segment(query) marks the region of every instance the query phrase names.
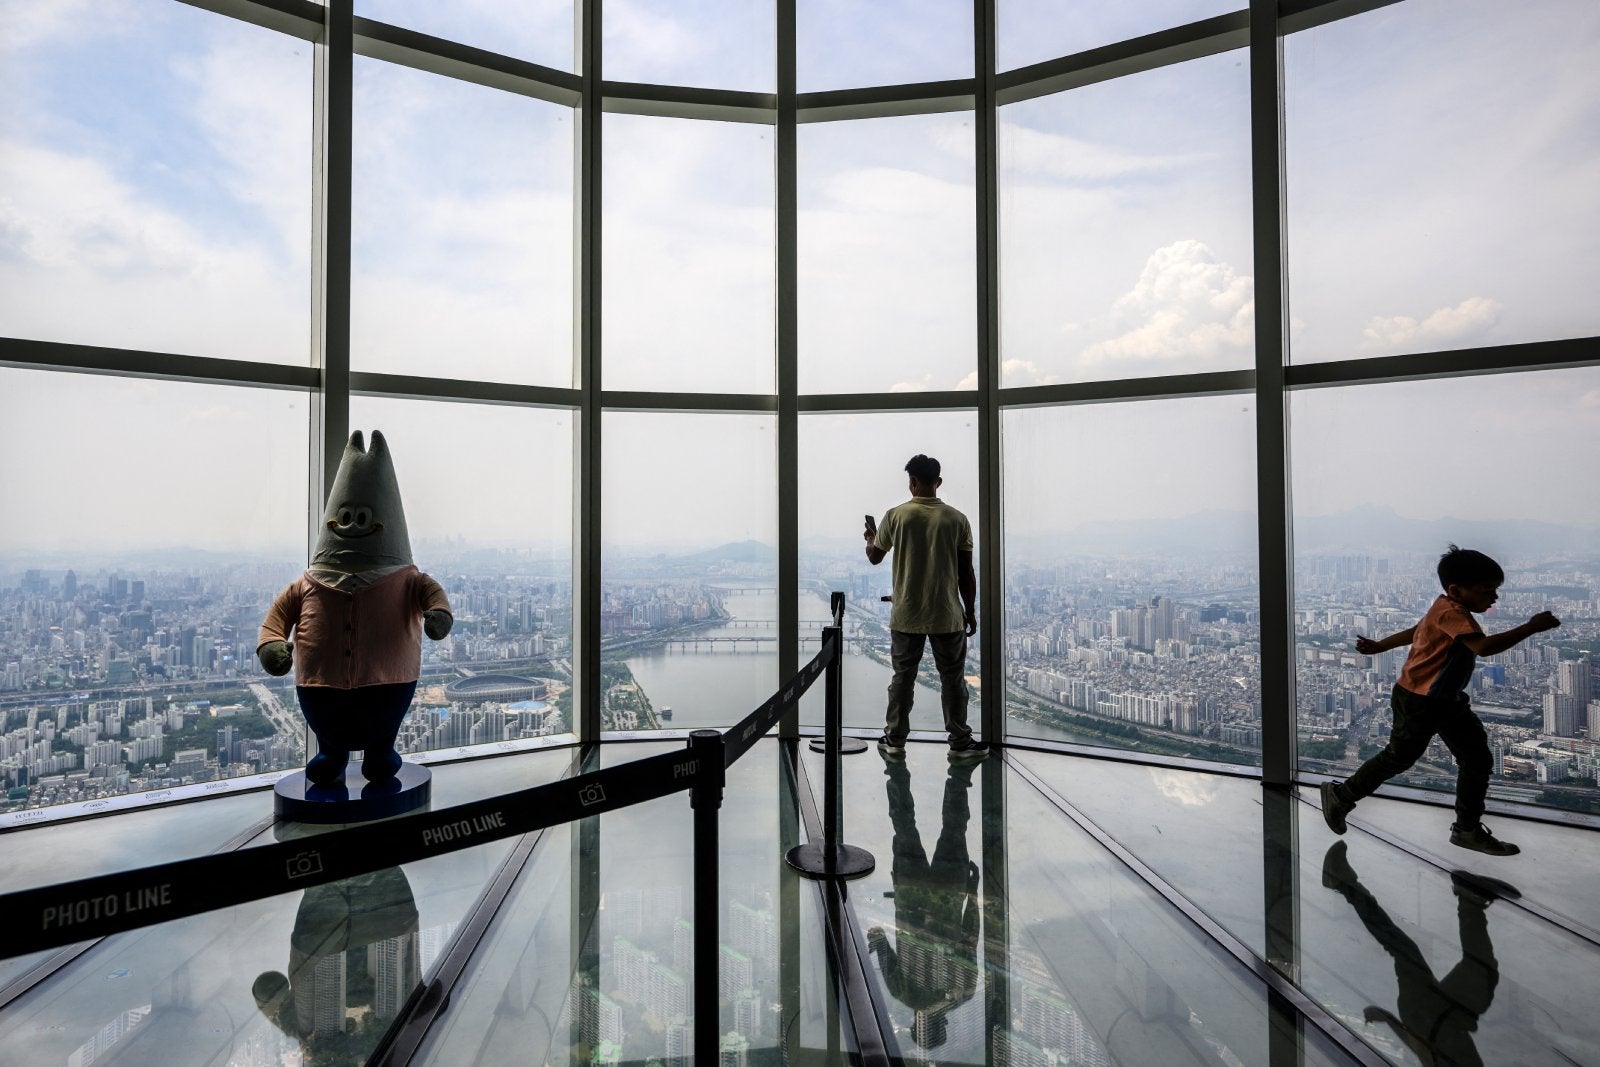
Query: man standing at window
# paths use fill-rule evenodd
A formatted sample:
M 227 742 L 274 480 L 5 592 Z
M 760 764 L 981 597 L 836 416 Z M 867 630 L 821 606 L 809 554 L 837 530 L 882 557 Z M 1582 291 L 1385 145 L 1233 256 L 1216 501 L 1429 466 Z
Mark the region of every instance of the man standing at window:
M 968 517 L 937 498 L 941 467 L 937 460 L 919 453 L 906 464 L 911 499 L 889 510 L 876 526 L 869 515 L 864 532 L 866 558 L 876 566 L 893 550 L 893 604 L 890 620 L 893 678 L 889 687 L 885 732 L 878 744 L 885 756 L 903 756 L 919 666 L 926 643 L 931 642 L 941 685 L 941 701 L 952 758 L 984 758 L 988 746 L 974 740 L 967 722 L 968 698 L 965 676 L 967 638 L 976 633 L 976 581 L 973 565 L 973 540 Z

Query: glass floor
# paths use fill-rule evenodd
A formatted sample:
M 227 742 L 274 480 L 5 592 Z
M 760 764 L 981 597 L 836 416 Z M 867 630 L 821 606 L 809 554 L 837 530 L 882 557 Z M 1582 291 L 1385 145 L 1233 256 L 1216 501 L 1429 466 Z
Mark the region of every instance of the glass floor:
M 914 743 L 900 760 L 869 751 L 842 760 L 843 840 L 874 855 L 875 869 L 834 889 L 789 871 L 782 855 L 821 823 L 823 756 L 768 739 L 730 768 L 721 815 L 719 1042 L 721 1064 L 873 1062 L 1039 1065 L 1600 1063 L 1600 1020 L 1588 1012 L 1600 988 L 1600 901 L 1591 890 L 1600 835 L 1580 828 L 1491 817 L 1496 832 L 1523 845 L 1522 856 L 1497 860 L 1448 845 L 1449 809 L 1380 797 L 1363 801 L 1342 839 L 1328 832 L 1314 803 L 1264 791 L 1251 779 L 1013 749 L 977 764 L 951 764 L 941 744 Z M 691 816 L 684 793 L 542 832 L 52 952 L 0 960 L 0 1062 L 33 1064 L 658 1063 L 693 1062 Z M 0 892 L 276 840 L 266 791 L 0 834 Z M 580 771 L 575 750 L 546 750 L 434 767 L 436 808 L 529 787 Z M 605 744 L 596 758 L 611 766 L 683 745 L 669 741 Z

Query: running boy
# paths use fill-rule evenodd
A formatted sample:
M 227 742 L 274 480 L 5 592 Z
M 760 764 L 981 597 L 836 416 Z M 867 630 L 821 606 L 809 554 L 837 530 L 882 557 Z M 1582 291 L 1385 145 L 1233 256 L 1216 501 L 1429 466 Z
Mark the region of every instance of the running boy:
M 1391 697 L 1394 725 L 1386 748 L 1365 762 L 1345 783 L 1326 782 L 1320 786 L 1324 820 L 1337 835 L 1346 832 L 1346 817 L 1360 799 L 1371 794 L 1384 782 L 1407 770 L 1422 756 L 1435 733 L 1440 736 L 1458 763 L 1455 818 L 1450 843 L 1499 857 L 1518 854 L 1518 845 L 1496 839 L 1481 822 L 1493 760 L 1486 734 L 1465 693 L 1477 656 L 1493 656 L 1536 634 L 1561 625 L 1550 611 L 1540 612 L 1521 625 L 1496 634 L 1485 634 L 1472 614 L 1486 612 L 1496 601 L 1505 573 L 1488 555 L 1451 544 L 1436 568 L 1443 591 L 1416 625 L 1377 641 L 1357 635 L 1356 650 L 1369 656 L 1408 644 L 1411 648 Z

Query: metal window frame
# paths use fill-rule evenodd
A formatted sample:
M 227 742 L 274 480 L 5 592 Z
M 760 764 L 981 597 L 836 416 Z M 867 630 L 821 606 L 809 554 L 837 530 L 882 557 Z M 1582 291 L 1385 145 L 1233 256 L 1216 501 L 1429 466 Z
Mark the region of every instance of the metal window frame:
M 808 93 L 796 92 L 796 0 L 776 0 L 777 92 L 765 93 L 608 81 L 602 77 L 601 0 L 575 0 L 576 74 L 354 15 L 352 0 L 176 0 L 316 44 L 314 331 L 305 367 L 0 337 L 0 366 L 308 391 L 313 398 L 308 496 L 315 517 L 348 433 L 349 397 L 363 395 L 566 409 L 575 412 L 574 509 L 575 731 L 586 740 L 599 738 L 600 428 L 602 411 L 773 412 L 777 417 L 780 614 L 780 666 L 796 656 L 798 514 L 792 496 L 798 477 L 798 416 L 805 412 L 976 411 L 979 423 L 979 523 L 985 545 L 1004 546 L 1000 422 L 1006 409 L 1253 393 L 1257 412 L 1257 485 L 1263 617 L 1292 617 L 1287 398 L 1299 390 L 1600 365 L 1600 338 L 1587 337 L 1308 364 L 1287 363 L 1282 176 L 1282 37 L 1387 6 L 1399 0 L 1253 0 L 1237 11 L 1005 72 L 995 70 L 995 0 L 974 0 L 974 77 Z M 1000 386 L 996 132 L 1000 106 L 1234 49 L 1249 48 L 1257 333 L 1255 366 L 1232 371 L 1018 388 Z M 572 388 L 351 371 L 349 347 L 352 61 L 357 54 L 570 107 L 575 111 L 575 350 Z M 799 394 L 797 386 L 797 124 L 972 110 L 978 124 L 976 161 L 978 388 L 971 392 Z M 775 125 L 776 393 L 768 395 L 601 390 L 600 263 L 601 115 L 609 112 Z M 1295 781 L 1292 633 L 1286 628 L 1264 627 L 1262 780 L 1281 785 Z M 1004 740 L 1003 625 L 993 625 L 980 636 L 985 690 L 984 734 Z M 997 608 L 1003 599 L 1003 548 L 980 560 L 980 600 Z
M 997 0 L 973 0 L 974 77 L 811 93 L 796 92 L 796 0 L 775 0 L 776 92 L 766 94 L 603 80 L 602 0 L 573 0 L 577 72 L 563 71 L 354 15 L 352 0 L 175 0 L 315 44 L 313 325 L 303 366 L 0 337 L 0 367 L 306 391 L 313 399 L 307 484 L 309 521 L 314 525 L 348 433 L 352 395 L 567 410 L 574 418 L 572 579 L 574 732 L 589 760 L 601 738 L 600 643 L 603 412 L 776 413 L 780 678 L 793 674 L 799 657 L 798 427 L 801 413 L 975 411 L 978 421 L 980 600 L 989 620 L 980 630 L 983 735 L 1005 741 L 1003 416 L 1007 410 L 1223 395 L 1254 396 L 1260 592 L 1262 627 L 1262 759 L 1260 769 L 1229 768 L 1260 779 L 1269 788 L 1267 827 L 1294 849 L 1284 790 L 1300 780 L 1296 757 L 1290 399 L 1293 391 L 1600 366 L 1600 336 L 1303 364 L 1288 363 L 1283 168 L 1283 37 L 1384 7 L 1399 0 L 1249 0 L 1242 10 L 1004 72 L 996 70 Z M 1234 49 L 1248 49 L 1256 335 L 1254 364 L 1230 371 L 1017 388 L 1000 385 L 998 108 Z M 571 384 L 565 387 L 352 371 L 350 353 L 353 59 L 358 55 L 553 103 L 574 110 L 574 345 Z M 975 117 L 977 385 L 971 392 L 800 394 L 798 387 L 798 124 L 972 111 Z M 771 394 L 645 392 L 602 389 L 601 282 L 602 117 L 605 112 L 774 125 L 775 393 Z M 1270 972 L 1298 978 L 1298 876 L 1277 854 L 1265 855 Z M 1182 766 L 1192 762 L 1096 749 L 1094 757 Z M 584 824 L 573 849 L 597 848 L 598 827 Z M 792 712 L 779 727 L 786 738 L 799 732 Z M 598 885 L 578 895 L 592 908 Z
M 314 397 L 308 494 L 314 518 L 347 436 L 349 396 L 364 395 L 567 409 L 577 413 L 574 470 L 574 635 L 579 737 L 598 739 L 600 426 L 602 411 L 772 412 L 778 415 L 780 667 L 796 656 L 798 516 L 792 493 L 798 478 L 798 416 L 803 413 L 975 410 L 979 424 L 979 523 L 984 545 L 1004 546 L 1000 420 L 1007 409 L 1247 393 L 1256 397 L 1257 488 L 1263 618 L 1292 618 L 1287 397 L 1294 390 L 1591 366 L 1600 363 L 1600 338 L 1590 337 L 1297 365 L 1287 363 L 1282 174 L 1282 37 L 1386 6 L 1398 0 L 1252 0 L 1245 9 L 1008 71 L 996 71 L 995 0 L 973 0 L 975 77 L 821 92 L 796 92 L 796 0 L 776 0 L 777 92 L 762 93 L 605 81 L 601 69 L 601 0 L 576 0 L 577 73 L 563 71 L 354 15 L 352 0 L 178 0 L 195 7 L 316 43 L 314 333 L 306 367 L 0 337 L 0 365 L 265 388 L 306 389 Z M 1236 48 L 1249 48 L 1257 333 L 1255 366 L 1235 371 L 1013 388 L 999 384 L 998 107 Z M 573 388 L 351 371 L 349 349 L 352 61 L 356 54 L 571 107 L 575 121 L 575 343 Z M 805 394 L 798 393 L 797 124 L 973 110 L 977 128 L 976 161 L 978 388 L 972 392 Z M 601 115 L 608 112 L 775 125 L 776 393 L 768 395 L 602 390 L 599 286 L 600 282 Z M 1263 780 L 1280 785 L 1295 781 L 1292 634 L 1287 628 L 1263 627 Z M 979 639 L 986 693 L 983 733 L 1005 738 L 1003 625 L 984 626 Z M 980 601 L 998 610 L 1003 594 L 1003 550 L 991 550 L 980 560 Z

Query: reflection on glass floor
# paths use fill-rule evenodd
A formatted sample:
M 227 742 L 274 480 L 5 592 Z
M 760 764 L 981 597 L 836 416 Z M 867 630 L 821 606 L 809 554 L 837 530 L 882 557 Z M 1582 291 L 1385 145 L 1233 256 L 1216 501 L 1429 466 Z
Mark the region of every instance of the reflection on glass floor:
M 860 1058 L 854 1034 L 881 1039 L 891 1058 L 910 1063 L 1065 1064 L 1600 1063 L 1600 1025 L 1593 1011 L 1600 954 L 1594 939 L 1593 831 L 1497 820 L 1496 831 L 1525 845 L 1522 856 L 1501 861 L 1450 848 L 1442 831 L 1449 811 L 1378 798 L 1363 803 L 1346 837 L 1334 838 L 1313 804 L 1267 795 L 1249 779 L 1015 750 L 977 764 L 950 764 L 941 744 L 912 744 L 904 760 L 887 761 L 874 750 L 844 759 L 845 840 L 875 854 L 878 867 L 843 892 L 854 954 L 841 980 L 828 957 L 823 893 L 782 865 L 783 850 L 803 837 L 802 807 L 820 807 L 822 757 L 802 745 L 804 805 L 778 743 L 765 741 L 730 770 L 721 823 L 719 1035 L 723 1063 L 835 1063 Z M 266 1065 L 365 1061 L 382 1045 L 395 1063 L 687 1063 L 693 1037 L 691 817 L 681 794 L 547 831 L 491 917 L 477 910 L 517 842 L 503 841 L 352 880 L 108 938 L 0 1011 L 0 1062 Z M 206 853 L 260 822 L 265 800 L 233 797 L 0 836 L 8 886 Z M 571 750 L 436 767 L 436 807 L 515 790 L 571 771 Z M 1299 976 L 1293 1002 L 1272 992 L 1257 959 L 1270 951 Z M 627 763 L 682 741 L 605 745 L 605 764 Z M 849 1018 L 851 988 L 873 1009 Z
M 1591 1009 L 1600 986 L 1600 948 L 1594 942 L 1596 899 L 1590 887 L 1600 835 L 1587 829 L 1490 817 L 1497 832 L 1525 848 L 1518 858 L 1492 858 L 1448 845 L 1449 808 L 1375 797 L 1363 801 L 1342 839 L 1327 830 L 1310 789 L 1311 803 L 1294 803 L 1284 824 L 1299 896 L 1296 909 L 1300 988 L 1381 1056 L 1396 1063 L 1600 1063 L 1600 1028 Z M 1262 791 L 1251 779 L 1019 752 L 1014 757 L 1258 955 L 1265 949 Z
M 503 841 L 375 874 L 109 937 L 0 1012 L 0 1060 L 26 1049 L 26 1063 L 260 1064 L 364 1061 L 460 924 L 514 844 Z M 60 864 L 69 879 L 104 868 L 108 855 L 126 868 L 209 852 L 271 811 L 271 792 L 158 808 L 132 815 L 36 828 L 5 836 L 5 844 L 34 857 L 54 854 L 92 830 L 103 844 L 99 862 Z M 500 759 L 435 767 L 435 802 L 440 807 L 554 780 L 571 765 L 567 751 L 551 750 Z M 269 828 L 254 843 L 275 840 Z M 118 841 L 124 824 L 134 840 Z
M 867 935 L 880 1015 L 905 1063 L 1245 1064 L 1272 1062 L 1272 1007 L 1264 983 L 1213 942 L 997 757 L 975 767 L 949 761 L 941 744 L 912 744 L 904 759 L 886 759 L 873 750 L 848 760 L 844 785 L 847 840 L 879 857 L 876 871 L 851 885 L 851 899 Z M 1347 1062 L 1312 1033 L 1300 1047 L 1304 1064 Z M 810 757 L 811 782 L 820 782 L 820 757 Z
M 515 886 L 499 921 L 452 997 L 457 1002 L 425 1041 L 418 1062 L 443 1064 L 687 1063 L 693 1049 L 693 885 L 691 823 L 686 795 L 678 794 L 613 812 L 562 830 Z M 771 741 L 761 743 L 729 770 L 720 825 L 720 1046 L 727 1063 L 824 1062 L 828 1051 L 850 1047 L 829 977 L 816 892 L 784 866 L 782 855 L 801 838 L 792 780 Z M 601 751 L 606 765 L 625 763 L 683 743 L 610 744 Z

